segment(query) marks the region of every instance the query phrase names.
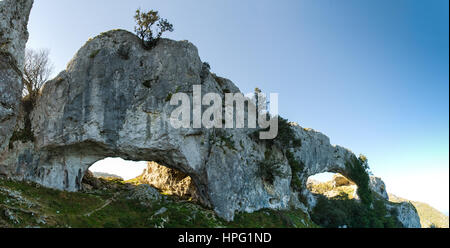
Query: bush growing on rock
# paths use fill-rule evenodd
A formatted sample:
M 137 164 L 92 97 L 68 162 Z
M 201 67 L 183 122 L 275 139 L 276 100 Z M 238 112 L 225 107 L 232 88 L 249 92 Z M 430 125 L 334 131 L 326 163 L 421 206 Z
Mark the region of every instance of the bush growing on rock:
M 25 61 L 23 73 L 24 90 L 23 95 L 29 97 L 33 103 L 43 85 L 47 82 L 53 70 L 53 67 L 50 61 L 49 56 L 49 50 L 45 49 L 37 50 L 27 49 L 25 55 Z
M 137 9 L 134 18 L 136 22 L 135 31 L 137 35 L 142 41 L 143 45 L 146 49 L 150 49 L 154 47 L 157 43 L 161 37 L 163 33 L 168 32 L 173 32 L 174 29 L 172 24 L 168 22 L 168 20 L 160 17 L 158 11 L 151 10 L 147 12 L 143 12 L 139 9 Z
M 276 176 L 277 177 L 285 177 L 286 175 L 280 170 L 279 165 L 283 163 L 283 161 L 274 157 L 270 149 L 265 152 L 265 159 L 261 161 L 260 160 L 258 171 L 259 176 L 266 182 L 273 185 Z
M 354 157 L 349 160 L 346 164 L 346 166 L 349 172 L 349 177 L 359 186 L 357 191 L 359 198 L 360 196 L 361 201 L 364 205 L 369 206 L 373 203 L 373 197 L 372 192 L 369 185 L 370 178 L 369 173 L 370 170 L 367 159 L 364 155 L 360 155 L 359 158 Z
M 314 222 L 325 228 L 338 228 L 344 226 L 352 228 L 395 228 L 402 227 L 402 225 L 397 219 L 397 213 L 394 211 L 389 212 L 386 207 L 383 201 L 379 200 L 375 200 L 372 208 L 368 208 L 364 205 L 353 199 L 349 199 L 344 194 L 330 199 L 322 195 L 318 196 L 317 204 L 313 210 L 311 217 Z

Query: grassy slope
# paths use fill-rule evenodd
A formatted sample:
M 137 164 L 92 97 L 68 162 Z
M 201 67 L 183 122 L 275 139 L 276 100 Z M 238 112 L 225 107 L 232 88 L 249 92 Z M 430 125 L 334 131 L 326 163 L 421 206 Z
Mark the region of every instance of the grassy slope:
M 423 228 L 429 228 L 433 223 L 436 227 L 441 228 L 449 228 L 449 217 L 434 208 L 427 204 L 426 203 L 410 201 L 406 199 L 401 198 L 391 194 L 389 194 L 390 200 L 390 201 L 395 202 L 410 202 L 414 205 L 417 210 L 418 211 L 421 222 Z
M 316 227 L 301 210 L 282 211 L 264 210 L 251 214 L 237 214 L 234 222 L 229 223 L 217 217 L 213 211 L 202 207 L 194 203 L 180 200 L 174 197 L 165 197 L 161 202 L 145 202 L 146 207 L 140 201 L 127 199 L 130 192 L 130 185 L 126 186 L 121 182 L 112 182 L 118 186 L 92 193 L 70 193 L 44 188 L 34 184 L 16 182 L 0 180 L 0 227 L 71 227 L 75 228 L 120 227 L 138 228 L 173 227 L 292 227 L 300 228 Z M 164 208 L 168 210 L 160 214 L 156 213 Z

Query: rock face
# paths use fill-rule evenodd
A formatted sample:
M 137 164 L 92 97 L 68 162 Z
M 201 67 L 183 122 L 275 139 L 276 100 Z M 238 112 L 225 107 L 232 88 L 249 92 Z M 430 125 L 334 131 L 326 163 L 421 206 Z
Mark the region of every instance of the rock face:
M 24 60 L 24 52 L 26 43 L 28 39 L 27 23 L 33 2 L 33 0 L 0 0 L 0 128 L 0 151 L 2 151 L 8 143 L 11 136 L 16 125 L 17 116 L 19 111 L 19 105 L 22 94 L 23 85 L 22 80 L 22 71 Z
M 408 202 L 403 202 L 401 203 L 389 203 L 386 205 L 388 210 L 395 209 L 398 215 L 398 220 L 402 223 L 405 228 L 421 228 L 421 225 L 420 218 L 416 209 L 412 203 Z
M 202 85 L 202 94 L 215 93 L 222 95 L 229 92 L 236 93 L 241 91 L 230 81 L 212 74 L 199 58 L 197 47 L 186 41 L 174 41 L 163 39 L 152 50 L 145 50 L 136 36 L 124 30 L 115 30 L 102 34 L 86 43 L 77 53 L 64 71 L 46 84 L 30 116 L 35 142 L 15 141 L 12 148 L 0 154 L 0 169 L 12 179 L 33 181 L 52 188 L 71 191 L 80 190 L 83 177 L 90 166 L 96 162 L 107 157 L 120 157 L 127 160 L 140 161 L 155 161 L 190 177 L 196 190 L 196 195 L 202 203 L 213 208 L 217 214 L 227 220 L 233 220 L 236 211 L 251 212 L 265 208 L 276 209 L 286 209 L 292 206 L 304 209 L 313 207 L 315 199 L 305 186 L 309 176 L 324 172 L 340 173 L 350 179 L 346 163 L 356 155 L 342 147 L 331 145 L 329 138 L 318 132 L 295 125 L 291 126 L 294 138 L 301 140 L 301 146 L 290 150 L 292 158 L 304 167 L 293 175 L 285 150 L 251 137 L 255 130 L 243 129 L 197 129 L 189 128 L 175 129 L 170 123 L 171 112 L 177 107 L 169 104 L 172 94 L 179 92 L 192 93 L 194 85 Z M 268 153 L 277 160 L 277 171 L 272 181 L 262 180 L 260 165 Z M 180 182 L 168 176 L 169 185 L 176 186 Z M 301 186 L 292 187 L 292 181 L 300 182 Z
M 388 194 L 386 190 L 386 186 L 384 182 L 381 178 L 372 176 L 371 175 L 369 185 L 372 191 L 376 193 L 384 199 L 387 200 L 389 200 L 389 198 Z
M 352 185 L 353 183 L 343 176 L 341 175 L 334 175 L 332 180 L 334 188 L 335 187 L 336 187 Z
M 197 196 L 197 191 L 193 182 L 191 178 L 185 174 L 179 171 L 158 164 L 154 162 L 149 162 L 147 167 L 142 174 L 140 179 L 142 183 L 148 184 L 170 195 L 176 195 L 185 198 L 189 198 L 202 200 Z

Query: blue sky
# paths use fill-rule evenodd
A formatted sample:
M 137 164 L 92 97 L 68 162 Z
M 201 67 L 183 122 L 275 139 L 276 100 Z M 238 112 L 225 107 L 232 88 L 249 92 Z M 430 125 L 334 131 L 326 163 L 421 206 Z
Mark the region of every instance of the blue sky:
M 328 135 L 332 142 L 368 156 L 373 172 L 385 180 L 389 191 L 409 199 L 425 201 L 448 213 L 449 192 L 449 2 L 445 0 L 399 0 L 395 1 L 383 0 L 372 1 L 352 0 L 334 1 L 330 0 L 254 1 L 163 0 L 158 1 L 142 0 L 58 0 L 36 0 L 29 24 L 30 35 L 29 48 L 51 48 L 51 57 L 57 71 L 63 70 L 76 51 L 90 38 L 110 29 L 120 28 L 132 31 L 134 26 L 133 15 L 136 8 L 156 9 L 175 26 L 175 31 L 165 37 L 177 40 L 189 40 L 199 48 L 201 58 L 212 66 L 212 71 L 233 81 L 245 94 L 260 86 L 265 92 L 276 92 L 280 94 L 280 114 L 305 127 L 311 127 Z

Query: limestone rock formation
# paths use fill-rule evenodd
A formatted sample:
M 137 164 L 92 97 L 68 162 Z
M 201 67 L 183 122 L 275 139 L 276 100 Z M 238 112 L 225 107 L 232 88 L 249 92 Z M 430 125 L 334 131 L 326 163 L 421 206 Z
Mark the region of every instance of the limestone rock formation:
M 426 203 L 408 200 L 389 193 L 389 201 L 396 203 L 400 203 L 404 202 L 413 204 L 417 211 L 420 218 L 422 228 L 429 228 L 433 227 L 440 228 L 449 228 L 449 217 L 443 213 Z
M 161 200 L 161 196 L 157 189 L 154 188 L 149 185 L 145 184 L 142 184 L 133 189 L 133 190 L 128 198 L 137 200 L 141 201 L 143 205 L 149 204 L 149 202 Z
M 331 145 L 329 138 L 318 132 L 291 123 L 294 138 L 301 140 L 301 147 L 289 148 L 291 156 L 287 157 L 285 150 L 253 137 L 254 129 L 199 129 L 189 128 L 175 129 L 170 123 L 171 112 L 177 107 L 169 104 L 172 95 L 178 92 L 192 93 L 193 85 L 202 85 L 202 94 L 211 93 L 223 94 L 230 92 L 235 93 L 240 91 L 231 81 L 212 74 L 199 58 L 197 48 L 189 42 L 163 39 L 151 50 L 144 49 L 140 41 L 134 34 L 121 30 L 114 30 L 102 34 L 88 41 L 77 53 L 68 65 L 67 69 L 46 84 L 29 118 L 32 124 L 33 142 L 18 139 L 11 148 L 0 154 L 0 170 L 13 179 L 32 181 L 53 188 L 70 191 L 78 191 L 82 186 L 82 179 L 89 167 L 96 162 L 107 157 L 120 157 L 127 160 L 140 161 L 153 161 L 190 177 L 200 202 L 214 209 L 219 216 L 227 220 L 233 220 L 235 212 L 253 212 L 264 208 L 275 209 L 286 209 L 292 206 L 304 209 L 312 209 L 315 199 L 305 186 L 309 176 L 324 172 L 340 173 L 351 180 L 346 163 L 355 156 L 351 151 L 342 147 Z M 277 173 L 273 173 L 273 180 L 264 180 L 261 176 L 261 164 L 269 153 L 278 161 L 276 165 Z M 293 171 L 289 161 L 294 161 L 303 168 Z M 23 126 L 24 114 L 17 128 Z
M 338 174 L 336 175 L 334 175 L 332 180 L 334 188 L 335 187 L 346 186 L 354 184 L 354 183 L 349 180 L 343 176 Z
M 398 214 L 397 219 L 402 223 L 405 228 L 421 228 L 421 223 L 420 218 L 416 209 L 412 203 L 408 202 L 403 202 L 401 203 L 390 203 L 386 204 L 388 210 L 389 209 L 390 210 L 394 208 Z
M 22 71 L 24 60 L 24 53 L 25 47 L 28 37 L 27 25 L 29 16 L 33 2 L 33 0 L 0 0 L 0 152 L 4 149 L 13 133 L 16 123 L 17 116 L 19 111 L 19 105 L 22 94 L 23 85 L 22 80 Z
M 140 177 L 141 183 L 148 184 L 170 195 L 175 195 L 179 196 L 183 198 L 192 198 L 193 200 L 198 199 L 197 192 L 194 184 L 191 178 L 185 174 L 179 171 L 158 164 L 154 162 L 149 162 L 147 167 L 143 173 Z
M 386 190 L 386 186 L 384 182 L 381 178 L 372 176 L 371 175 L 369 185 L 372 191 L 376 193 L 384 199 L 387 200 L 389 200 L 389 198 L 388 194 Z

